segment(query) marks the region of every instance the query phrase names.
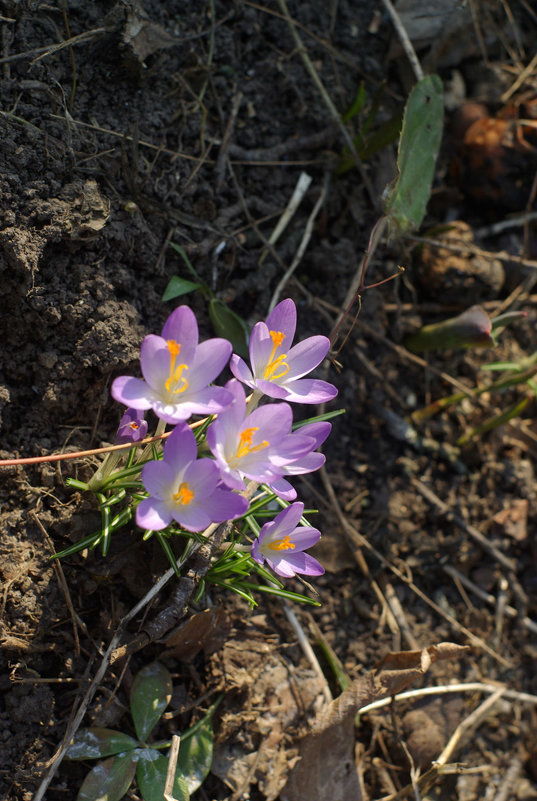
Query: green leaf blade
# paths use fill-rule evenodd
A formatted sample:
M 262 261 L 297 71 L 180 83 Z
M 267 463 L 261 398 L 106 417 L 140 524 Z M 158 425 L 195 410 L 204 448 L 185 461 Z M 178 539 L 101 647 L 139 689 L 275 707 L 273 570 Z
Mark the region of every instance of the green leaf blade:
M 162 297 L 162 301 L 168 301 L 184 295 L 188 294 L 201 288 L 202 284 L 191 281 L 187 279 L 180 278 L 179 276 L 172 276 L 166 288 Z
M 93 727 L 86 729 L 81 729 L 75 736 L 66 753 L 67 758 L 73 760 L 80 760 L 101 758 L 129 751 L 135 749 L 139 744 L 130 736 L 114 730 L 102 727 Z
M 234 352 L 243 357 L 248 358 L 249 354 L 248 346 L 249 334 L 248 326 L 244 320 L 227 306 L 224 302 L 217 298 L 212 298 L 209 304 L 209 315 L 216 334 L 229 340 L 233 346 Z
M 136 764 L 133 758 L 136 752 L 132 752 L 128 755 L 111 757 L 107 760 L 96 765 L 86 777 L 78 793 L 76 801 L 114 801 L 118 801 L 124 796 L 131 784 L 136 770 Z
M 139 789 L 142 794 L 144 801 L 163 801 L 163 795 L 168 767 L 168 759 L 153 749 L 144 749 L 139 758 L 136 769 L 136 776 Z M 173 797 L 178 801 L 189 801 L 190 797 L 187 782 L 177 768 L 172 791 Z
M 166 708 L 171 698 L 172 692 L 172 679 L 167 669 L 159 663 L 155 662 L 141 669 L 134 679 L 131 691 L 130 708 L 137 735 L 141 741 L 145 742 Z
M 210 771 L 213 757 L 213 747 L 214 733 L 210 718 L 205 718 L 192 735 L 181 740 L 178 762 L 178 769 L 184 778 L 191 794 L 200 787 Z
M 443 131 L 443 89 L 441 79 L 434 74 L 424 78 L 414 86 L 410 94 L 405 108 L 397 161 L 399 173 L 393 190 L 385 205 L 385 210 L 389 220 L 392 232 L 399 236 L 419 228 L 424 217 L 431 190 L 436 162 Z

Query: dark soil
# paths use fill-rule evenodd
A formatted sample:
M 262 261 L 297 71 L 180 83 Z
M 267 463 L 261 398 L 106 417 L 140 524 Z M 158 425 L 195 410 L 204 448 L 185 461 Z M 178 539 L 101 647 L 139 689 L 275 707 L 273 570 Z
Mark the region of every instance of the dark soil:
M 171 276 L 191 277 L 173 243 L 180 245 L 211 290 L 250 323 L 264 318 L 275 287 L 293 258 L 325 181 L 329 188 L 303 259 L 283 292 L 298 303 L 300 336 L 330 333 L 380 212 L 380 194 L 396 174 L 393 144 L 365 164 L 372 195 L 356 169 L 336 174 L 344 142 L 303 62 L 279 3 L 159 0 L 32 2 L 0 1 L 2 20 L 0 142 L 0 262 L 3 308 L 0 318 L 0 459 L 91 449 L 113 441 L 121 412 L 108 393 L 114 376 L 136 371 L 140 341 L 148 332 L 158 332 L 174 305 L 161 300 Z M 466 660 L 435 669 L 426 681 L 498 681 L 513 690 L 537 695 L 535 632 L 523 622 L 537 619 L 536 514 L 534 400 L 520 419 L 453 453 L 456 438 L 520 396 L 489 396 L 434 417 L 413 436 L 404 420 L 424 404 L 454 391 L 441 372 L 470 387 L 489 378 L 478 373 L 482 362 L 527 357 L 537 348 L 528 266 L 513 260 L 490 280 L 483 265 L 457 286 L 458 267 L 435 282 L 422 276 L 412 242 L 383 245 L 368 268 L 369 284 L 396 274 L 399 263 L 407 266 L 406 276 L 363 293 L 360 317 L 326 377 L 340 388 L 336 406 L 346 409 L 326 445 L 328 475 L 347 518 L 376 551 L 357 561 L 319 476 L 297 483 L 300 499 L 318 507 L 323 540 L 316 553 L 328 570 L 315 584 L 323 606 L 312 614 L 295 610 L 313 640 L 312 620 L 352 680 L 370 670 L 390 650 L 422 648 L 444 640 L 475 646 Z M 99 515 L 93 500 L 64 486 L 67 476 L 87 480 L 95 467 L 89 459 L 0 468 L 2 701 L 0 705 L 0 798 L 31 800 L 118 623 L 168 567 L 165 558 L 133 528 L 115 538 L 108 558 L 87 550 L 53 565 L 48 557 L 99 528 Z M 166 660 L 177 687 L 164 736 L 188 727 L 221 689 L 227 693 L 215 726 L 218 745 L 214 772 L 200 792 L 202 798 L 277 798 L 278 784 L 266 763 L 244 769 L 244 755 L 258 753 L 271 725 L 258 723 L 270 693 L 261 676 L 283 682 L 291 669 L 307 700 L 294 715 L 288 695 L 281 699 L 279 779 L 288 769 L 287 751 L 319 694 L 278 602 L 263 602 L 253 615 L 235 598 L 213 591 L 191 612 L 213 606 L 226 611 L 227 642 L 212 642 L 214 654 L 164 655 L 165 645 L 154 643 L 109 671 L 83 723 L 129 727 L 125 704 L 133 674 L 157 657 Z M 349 110 L 362 80 L 370 102 L 384 79 L 388 81 L 376 125 L 391 117 L 412 85 L 404 59 L 397 59 L 390 20 L 371 2 L 288 2 L 314 68 L 339 111 Z M 509 697 L 496 706 L 455 760 L 482 772 L 438 777 L 437 798 L 537 798 L 537 754 L 533 703 Z M 365 720 L 357 734 L 357 754 L 368 798 L 385 796 L 410 781 L 402 739 L 425 771 L 454 731 L 483 698 L 468 693 L 440 697 L 420 711 L 415 705 Z M 523 290 L 508 306 L 528 311 L 493 352 L 451 351 L 416 360 L 401 347 L 403 333 L 480 301 L 492 313 L 517 285 Z M 489 205 L 472 195 L 449 166 L 458 142 L 446 133 L 426 228 L 458 217 L 477 229 L 508 216 L 497 197 Z M 499 109 L 501 93 L 517 78 L 513 71 L 487 69 L 472 36 L 455 63 L 434 52 L 431 65 L 447 83 L 455 66 L 466 81 L 466 94 Z M 514 34 L 492 2 L 483 18 L 491 61 L 508 64 Z M 482 248 L 536 258 L 534 223 L 482 241 Z M 312 177 L 311 189 L 274 249 L 261 256 L 303 170 Z M 50 801 L 74 799 L 88 766 L 63 762 L 46 794 Z M 515 12 L 517 31 L 531 56 L 537 22 L 522 2 Z M 204 298 L 194 293 L 187 299 L 198 315 L 202 339 L 213 335 Z M 468 530 L 475 526 L 516 568 L 510 572 Z M 490 606 L 445 569 L 455 568 L 494 600 Z M 404 619 L 388 615 L 381 595 L 398 600 Z M 420 489 L 425 484 L 449 507 L 446 515 Z M 146 614 L 151 618 L 169 602 L 169 586 Z M 524 150 L 525 181 L 535 173 L 534 154 Z M 505 796 L 498 789 L 512 765 L 518 766 Z M 512 212 L 531 208 L 529 189 Z M 225 766 L 230 754 L 238 766 L 234 775 Z M 517 611 L 511 618 L 501 611 L 505 602 Z M 72 48 L 56 46 L 74 36 Z

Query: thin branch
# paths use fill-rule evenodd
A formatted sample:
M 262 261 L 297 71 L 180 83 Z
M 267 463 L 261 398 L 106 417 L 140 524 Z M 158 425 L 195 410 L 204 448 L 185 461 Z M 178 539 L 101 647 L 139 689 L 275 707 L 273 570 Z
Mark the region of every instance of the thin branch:
M 383 4 L 390 16 L 394 27 L 400 40 L 402 46 L 411 66 L 417 81 L 421 81 L 424 77 L 423 71 L 411 41 L 401 19 L 399 14 L 393 5 L 390 0 L 382 0 Z

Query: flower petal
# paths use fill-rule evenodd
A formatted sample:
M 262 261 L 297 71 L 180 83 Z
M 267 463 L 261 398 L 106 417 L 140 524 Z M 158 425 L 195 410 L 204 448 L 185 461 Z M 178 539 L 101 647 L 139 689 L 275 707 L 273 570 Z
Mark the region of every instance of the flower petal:
M 287 507 L 274 518 L 274 520 L 264 525 L 261 530 L 259 536 L 259 540 L 262 546 L 265 540 L 268 542 L 282 538 L 296 528 L 303 514 L 304 506 L 303 502 L 296 502 Z
M 136 510 L 136 524 L 142 528 L 149 530 L 161 530 L 171 523 L 172 517 L 168 507 L 164 501 L 149 497 L 141 501 Z
M 251 370 L 243 359 L 234 353 L 231 358 L 229 366 L 232 373 L 239 381 L 253 387 L 253 376 Z
M 311 372 L 325 357 L 330 347 L 330 342 L 327 337 L 318 335 L 310 337 L 302 341 L 292 348 L 287 355 L 287 361 L 289 365 L 289 371 L 281 381 L 285 384 Z
M 256 440 L 267 440 L 270 445 L 274 445 L 277 441 L 290 434 L 293 416 L 291 407 L 287 404 L 272 404 L 259 407 L 247 416 L 241 429 L 248 428 L 256 428 L 260 429 L 255 433 Z
M 295 303 L 290 299 L 284 299 L 276 306 L 266 319 L 266 324 L 269 330 L 280 331 L 286 336 L 283 345 L 284 351 L 289 350 L 296 331 L 296 327 L 297 315 Z
M 230 395 L 223 387 L 207 387 L 189 396 L 182 403 L 174 404 L 170 404 L 160 400 L 153 400 L 151 405 L 156 414 L 165 421 L 171 424 L 175 424 L 188 419 L 194 414 L 217 414 L 224 410 L 230 404 Z
M 267 558 L 269 564 L 276 573 L 285 577 L 291 577 L 298 573 L 305 575 L 315 576 L 324 574 L 324 569 L 318 561 L 308 554 L 300 552 L 296 554 L 286 553 L 284 557 L 273 561 Z
M 252 386 L 267 396 L 276 399 L 287 400 L 291 394 L 290 389 L 286 387 L 280 386 L 271 381 L 258 378 Z
M 200 504 L 203 506 L 208 501 L 209 497 L 215 490 L 219 477 L 219 472 L 216 464 L 212 459 L 204 458 L 191 462 L 183 474 L 183 480 L 188 483 L 190 488 L 195 494 L 196 505 Z
M 271 460 L 275 466 L 284 468 L 289 462 L 293 462 L 304 457 L 312 451 L 315 446 L 315 440 L 309 437 L 303 437 L 296 434 L 292 434 L 287 436 L 275 444 L 271 451 Z M 287 472 L 283 469 L 282 472 Z
M 175 478 L 175 472 L 166 462 L 157 460 L 150 462 L 143 467 L 141 477 L 145 488 L 149 494 L 158 500 L 166 500 L 173 490 L 173 486 Z
M 306 424 L 297 429 L 296 433 L 305 436 L 312 437 L 316 442 L 316 447 L 319 447 L 326 440 L 330 433 L 332 428 L 332 423 L 325 421 Z
M 168 379 L 170 375 L 171 361 L 171 355 L 165 339 L 155 335 L 147 335 L 142 342 L 140 354 L 140 362 L 142 373 L 149 386 L 160 395 L 165 393 L 165 383 Z
M 286 464 L 282 467 L 284 475 L 301 475 L 307 473 L 314 472 L 324 465 L 326 458 L 324 454 L 315 452 L 316 453 L 309 453 L 293 462 Z
M 266 557 L 267 563 L 272 570 L 279 575 L 283 577 L 290 578 L 294 577 L 297 573 L 286 559 L 282 557 L 278 557 L 273 560 L 272 558 Z
M 257 378 L 263 376 L 274 346 L 269 330 L 264 322 L 258 322 L 253 328 L 250 336 L 249 351 L 253 374 Z
M 147 383 L 141 379 L 129 376 L 119 376 L 113 382 L 111 388 L 111 396 L 117 401 L 132 408 L 140 410 L 148 410 L 152 405 L 151 394 Z
M 168 318 L 162 330 L 162 338 L 165 340 L 172 340 L 181 345 L 180 356 L 182 362 L 189 364 L 192 362 L 199 339 L 198 327 L 196 318 L 189 306 L 183 305 L 174 310 Z
M 173 509 L 172 514 L 173 518 L 184 528 L 189 531 L 198 532 L 205 530 L 212 522 L 207 512 L 202 506 L 192 505 L 178 505 Z
M 251 549 L 251 556 L 258 564 L 262 565 L 264 561 L 264 557 L 262 553 L 261 553 L 259 540 L 256 538 L 252 544 Z
M 188 390 L 189 394 L 204 388 L 220 375 L 221 371 L 226 367 L 232 352 L 232 346 L 230 342 L 221 338 L 214 338 L 201 343 L 197 348 L 189 369 L 188 374 L 189 385 Z
M 217 489 L 207 500 L 207 510 L 212 522 L 222 522 L 235 519 L 243 514 L 247 511 L 249 505 L 247 499 L 240 495 L 229 490 Z
M 285 479 L 281 478 L 269 484 L 271 490 L 275 493 L 281 498 L 288 501 L 292 501 L 297 497 L 297 493 L 294 487 Z
M 208 428 L 207 435 L 207 441 L 211 450 L 215 456 L 219 454 L 222 459 L 228 454 L 236 443 L 238 431 L 245 417 L 246 407 L 245 393 L 241 384 L 236 379 L 232 379 L 226 383 L 225 388 L 230 394 L 232 401 L 229 405 Z
M 286 390 L 284 398 L 287 402 L 297 402 L 309 404 L 316 404 L 326 402 L 331 400 L 337 395 L 338 391 L 336 387 L 329 383 L 318 379 L 299 379 L 294 381 L 287 386 L 280 388 Z M 268 382 L 259 382 L 259 388 L 265 391 L 261 385 Z
M 157 416 L 164 421 L 172 425 L 175 425 L 184 421 L 190 418 L 194 412 L 193 412 L 190 404 L 171 404 L 164 402 L 159 399 L 153 399 L 151 407 Z
M 290 551 L 294 554 L 314 546 L 319 540 L 322 534 L 317 529 L 312 527 L 298 526 L 294 531 L 289 534 L 290 541 L 296 547 Z
M 163 453 L 163 462 L 167 464 L 174 477 L 181 475 L 181 481 L 186 466 L 195 460 L 197 456 L 197 446 L 195 438 L 189 426 L 185 423 L 179 423 L 172 432 L 166 441 Z

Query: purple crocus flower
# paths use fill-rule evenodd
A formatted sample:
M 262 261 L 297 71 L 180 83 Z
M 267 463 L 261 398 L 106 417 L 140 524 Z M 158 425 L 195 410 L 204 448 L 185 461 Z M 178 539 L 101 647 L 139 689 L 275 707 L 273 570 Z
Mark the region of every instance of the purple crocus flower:
M 197 445 L 194 435 L 186 423 L 177 424 L 164 445 L 163 460 L 152 461 L 145 465 L 142 471 L 142 481 L 150 496 L 141 501 L 136 510 L 136 522 L 140 527 L 150 530 L 162 530 L 174 520 L 188 531 L 203 531 L 210 523 L 231 520 L 243 514 L 248 509 L 248 502 L 244 497 L 229 490 L 217 486 L 220 480 L 218 467 L 211 458 L 197 459 Z
M 111 390 L 112 398 L 130 407 L 141 410 L 152 409 L 165 422 L 173 424 L 186 420 L 193 414 L 219 414 L 232 400 L 224 388 L 208 386 L 219 374 L 225 366 L 231 353 L 231 345 L 227 340 L 219 338 L 210 339 L 198 345 L 198 328 L 195 316 L 188 306 L 180 306 L 170 315 L 163 328 L 161 336 L 149 335 L 142 341 L 140 362 L 144 380 L 129 376 L 120 376 L 114 380 Z
M 259 407 L 247 415 L 244 389 L 238 381 L 232 379 L 226 384 L 226 388 L 233 398 L 231 405 L 219 415 L 209 427 L 207 433 L 207 442 L 216 460 L 224 483 L 234 489 L 245 489 L 244 477 L 260 482 L 270 482 L 283 476 L 283 465 L 300 458 L 315 447 L 313 438 L 291 434 L 292 412 L 290 405 L 284 403 L 266 405 Z
M 144 417 L 144 411 L 128 408 L 122 416 L 115 438 L 115 444 L 125 444 L 133 442 L 138 442 L 146 437 L 148 429 L 148 424 Z
M 334 398 L 338 390 L 332 385 L 322 380 L 302 378 L 316 367 L 325 358 L 330 346 L 329 338 L 322 336 L 309 337 L 291 348 L 296 328 L 296 306 L 290 298 L 280 302 L 269 315 L 266 321 L 257 323 L 251 333 L 249 350 L 252 369 L 236 354 L 231 357 L 230 368 L 234 376 L 248 386 L 270 397 L 288 401 L 312 404 L 325 402 Z
M 298 573 L 311 576 L 316 576 L 324 574 L 324 569 L 318 561 L 304 551 L 316 544 L 321 535 L 317 528 L 298 526 L 304 507 L 303 503 L 297 502 L 292 504 L 277 515 L 274 520 L 265 524 L 262 528 L 258 537 L 251 546 L 251 554 L 254 560 L 262 565 L 265 560 L 274 572 L 283 577 L 292 577 Z
M 315 422 L 301 427 L 291 436 L 307 436 L 312 438 L 314 443 L 310 451 L 292 462 L 287 462 L 281 466 L 283 475 L 290 476 L 304 474 L 316 471 L 325 463 L 326 457 L 321 453 L 314 452 L 326 439 L 330 433 L 332 427 L 329 422 Z M 281 498 L 288 501 L 294 500 L 297 494 L 295 488 L 283 477 L 275 481 L 270 481 L 269 487 Z

